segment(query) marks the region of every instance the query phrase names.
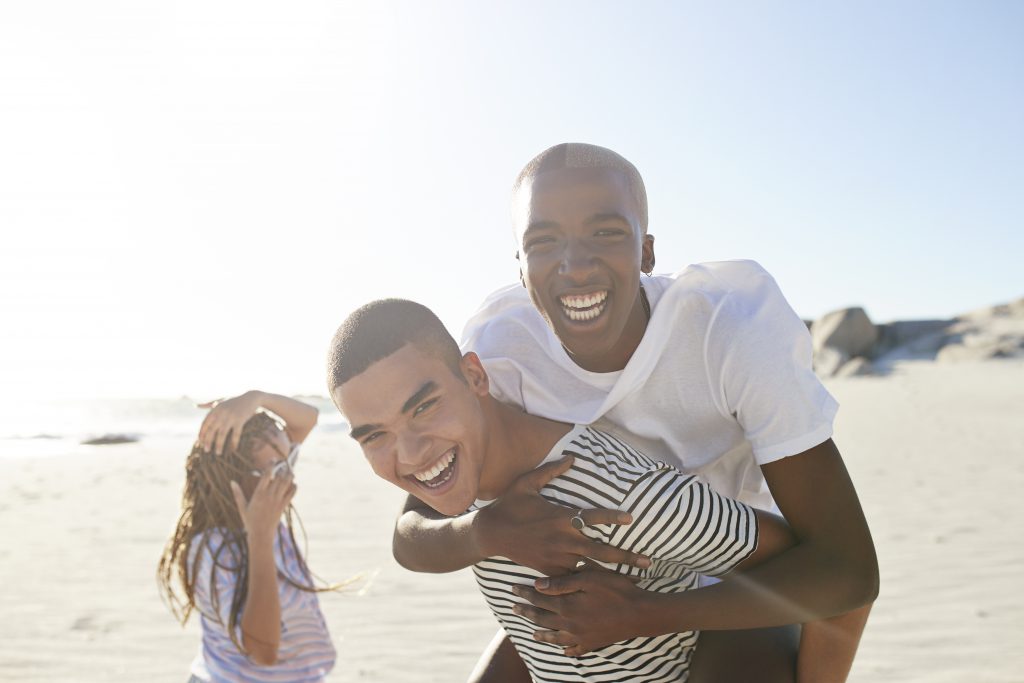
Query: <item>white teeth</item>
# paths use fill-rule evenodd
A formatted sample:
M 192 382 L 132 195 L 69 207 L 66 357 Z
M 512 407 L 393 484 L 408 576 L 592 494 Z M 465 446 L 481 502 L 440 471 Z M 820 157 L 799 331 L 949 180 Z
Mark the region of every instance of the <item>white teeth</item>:
M 603 312 L 608 294 L 607 290 L 587 295 L 573 295 L 560 297 L 565 315 L 573 321 L 587 321 L 596 318 Z
M 568 309 L 585 309 L 593 307 L 603 302 L 607 297 L 607 291 L 602 291 L 587 295 L 568 295 L 560 297 L 561 302 L 564 307 Z
M 455 457 L 454 449 L 451 449 L 430 468 L 414 474 L 414 477 L 421 482 L 426 482 L 435 478 L 449 466 Z

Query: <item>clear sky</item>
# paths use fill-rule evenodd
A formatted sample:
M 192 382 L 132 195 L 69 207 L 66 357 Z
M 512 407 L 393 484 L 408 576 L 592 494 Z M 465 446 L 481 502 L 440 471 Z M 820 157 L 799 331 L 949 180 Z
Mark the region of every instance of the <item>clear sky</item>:
M 860 303 L 876 321 L 946 316 L 1024 295 L 1024 2 L 817 2 L 337 2 L 38 1 L 0 4 L 0 374 L 7 396 L 215 396 L 254 387 L 286 392 L 322 393 L 326 342 L 348 311 L 374 297 L 404 295 L 433 307 L 456 332 L 486 293 L 516 278 L 507 196 L 515 174 L 532 155 L 559 141 L 587 141 L 611 147 L 636 163 L 647 183 L 659 270 L 669 272 L 695 261 L 752 257 L 768 267 L 802 317 Z

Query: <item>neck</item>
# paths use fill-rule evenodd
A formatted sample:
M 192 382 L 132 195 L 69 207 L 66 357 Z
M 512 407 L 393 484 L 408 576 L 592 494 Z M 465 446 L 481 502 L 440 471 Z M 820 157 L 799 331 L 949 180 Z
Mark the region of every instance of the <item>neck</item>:
M 479 487 L 478 498 L 485 500 L 492 500 L 501 496 L 519 476 L 535 468 L 546 457 L 558 440 L 568 432 L 572 425 L 531 415 L 517 407 L 502 403 L 488 396 L 484 400 L 483 407 L 487 430 L 487 436 Z
M 604 373 L 620 371 L 624 369 L 639 345 L 645 333 L 650 316 L 650 310 L 645 291 L 641 285 L 638 290 L 636 298 L 632 307 L 626 324 L 620 336 L 612 348 L 594 357 L 585 357 L 573 354 L 566 348 L 567 352 L 575 363 L 588 372 Z

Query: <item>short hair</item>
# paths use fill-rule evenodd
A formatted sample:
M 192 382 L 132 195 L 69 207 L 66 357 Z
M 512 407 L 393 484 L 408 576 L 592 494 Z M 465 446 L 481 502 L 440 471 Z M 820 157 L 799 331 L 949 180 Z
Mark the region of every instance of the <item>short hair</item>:
M 595 145 L 584 143 L 561 143 L 545 150 L 533 158 L 522 170 L 517 177 L 512 191 L 514 199 L 525 182 L 546 171 L 573 168 L 604 168 L 618 171 L 624 175 L 628 183 L 630 191 L 637 204 L 642 231 L 646 232 L 648 227 L 648 209 L 645 185 L 639 172 L 631 162 L 612 150 Z
M 332 395 L 335 389 L 366 370 L 374 363 L 389 356 L 410 343 L 422 351 L 440 358 L 458 378 L 463 379 L 461 368 L 462 355 L 457 343 L 437 316 L 428 308 L 418 303 L 402 299 L 391 298 L 373 301 L 362 306 L 349 315 L 334 334 L 327 356 L 327 378 L 328 390 Z

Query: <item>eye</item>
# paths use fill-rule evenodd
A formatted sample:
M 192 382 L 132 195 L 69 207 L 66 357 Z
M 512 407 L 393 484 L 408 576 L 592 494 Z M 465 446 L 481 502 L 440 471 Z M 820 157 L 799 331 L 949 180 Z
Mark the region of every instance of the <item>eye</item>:
M 620 228 L 601 228 L 596 230 L 594 234 L 598 237 L 617 237 L 621 236 L 625 234 L 624 230 Z
M 366 445 L 376 440 L 384 435 L 384 432 L 378 431 L 377 432 L 373 432 L 364 437 L 360 442 L 361 444 Z
M 435 397 L 427 400 L 417 406 L 414 411 L 412 415 L 416 416 L 428 410 L 432 407 L 437 403 L 439 399 Z
M 531 237 L 524 242 L 524 251 L 546 246 L 555 242 L 555 238 L 551 236 L 540 236 L 538 237 Z

